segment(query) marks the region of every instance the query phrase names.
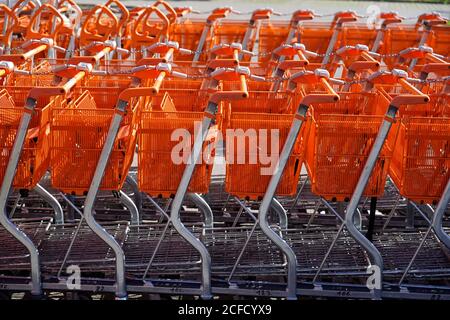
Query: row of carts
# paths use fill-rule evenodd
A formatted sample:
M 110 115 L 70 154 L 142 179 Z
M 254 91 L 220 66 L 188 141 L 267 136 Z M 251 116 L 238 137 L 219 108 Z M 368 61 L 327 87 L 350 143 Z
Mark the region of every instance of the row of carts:
M 390 12 L 381 13 L 373 24 L 352 10 L 324 16 L 305 9 L 286 14 L 266 8 L 244 13 L 227 7 L 203 12 L 158 1 L 149 6 L 129 8 L 114 0 L 82 10 L 73 0 L 50 1 L 20 0 L 12 5 L 0 5 L 0 260 L 0 298 L 30 297 L 97 299 L 215 297 L 248 297 L 296 299 L 300 297 L 450 299 L 450 209 L 450 28 L 446 19 L 437 13 L 426 13 L 412 19 Z

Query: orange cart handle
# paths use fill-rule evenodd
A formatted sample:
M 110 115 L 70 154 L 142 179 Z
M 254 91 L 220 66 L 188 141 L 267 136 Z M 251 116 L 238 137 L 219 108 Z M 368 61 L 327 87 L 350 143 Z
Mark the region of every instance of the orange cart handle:
M 126 6 L 122 4 L 119 0 L 109 0 L 109 1 L 105 3 L 105 7 L 109 8 L 111 5 L 115 4 L 119 8 L 121 12 L 121 16 L 119 21 L 118 22 L 118 26 L 119 32 L 120 32 L 122 28 L 127 22 L 130 16 L 130 13 Z
M 32 9 L 33 9 L 37 6 L 32 2 L 34 1 L 28 0 L 20 0 L 12 7 L 12 11 L 14 12 L 18 12 L 16 11 L 25 3 L 27 4 L 22 8 L 25 8 L 25 6 L 29 6 L 31 10 Z
M 315 15 L 313 11 L 309 10 L 298 10 L 294 12 L 291 19 L 291 24 L 297 25 L 296 24 L 300 21 L 310 20 L 314 19 Z
M 2 39 L 3 44 L 9 46 L 10 44 L 10 37 L 15 27 L 19 24 L 19 20 L 17 16 L 12 9 L 3 4 L 0 4 L 0 11 L 3 11 L 5 16 L 9 17 L 8 22 L 9 26 L 6 26 L 6 31 L 4 35 L 0 36 L 1 41 Z M 7 19 L 3 19 L 3 24 L 5 24 Z
M 424 65 L 421 71 L 421 79 L 424 80 L 428 77 L 428 74 L 433 73 L 441 75 L 450 75 L 450 63 L 433 63 L 435 62 Z
M 81 29 L 81 34 L 82 38 L 87 36 L 88 38 L 95 37 L 99 41 L 104 41 L 108 39 L 112 32 L 118 32 L 118 19 L 114 13 L 107 7 L 103 5 L 97 5 L 91 9 L 86 18 Z M 109 25 L 109 23 L 106 25 L 101 23 L 101 17 L 103 13 L 107 15 L 112 21 L 112 25 Z M 98 34 L 99 27 L 106 28 L 109 30 L 104 36 Z M 95 23 L 94 21 L 95 26 L 91 33 L 90 29 L 90 24 L 93 22 L 89 20 L 95 16 Z
M 170 23 L 171 24 L 175 23 L 178 15 L 174 8 L 168 3 L 165 1 L 161 0 L 157 0 L 154 4 L 152 4 L 153 7 L 157 7 L 160 5 L 161 5 L 168 11 L 167 15 L 166 15 Z
M 239 78 L 239 86 L 240 86 L 239 90 L 229 91 L 219 91 L 212 94 L 209 100 L 209 101 L 217 104 L 221 102 L 221 101 L 225 101 L 238 100 L 248 98 L 249 94 L 248 95 L 247 80 L 245 75 L 240 75 Z
M 55 41 L 56 36 L 59 32 L 64 26 L 64 18 L 60 12 L 56 8 L 49 4 L 44 4 L 36 10 L 35 14 L 33 15 L 29 24 L 27 28 L 26 34 L 28 39 L 39 39 L 45 37 L 51 38 Z M 44 10 L 48 10 L 56 19 L 54 20 L 59 20 L 56 25 L 52 34 L 42 34 L 39 29 L 39 25 L 37 31 L 34 27 L 36 22 L 38 18 Z M 52 17 L 50 16 L 48 21 L 53 21 Z
M 405 79 L 402 78 L 398 80 L 399 84 L 406 90 L 410 92 L 412 94 L 401 94 L 393 98 L 390 103 L 392 105 L 398 107 L 401 105 L 408 104 L 421 104 L 429 102 L 430 100 L 429 96 L 423 93 L 412 85 Z
M 75 1 L 71 0 L 63 0 L 58 3 L 58 9 L 59 9 L 63 8 L 63 4 L 66 3 L 70 4 L 75 10 L 77 12 L 77 16 L 75 20 L 75 25 L 79 26 L 81 23 L 82 16 L 83 14 L 82 10 Z
M 50 87 L 35 87 L 30 90 L 28 97 L 31 98 L 36 99 L 40 97 L 46 96 L 50 96 L 65 95 L 81 80 L 87 75 L 87 71 L 79 71 L 71 78 L 64 84 L 62 86 Z
M 132 36 L 132 40 L 135 46 L 138 46 L 139 42 L 144 42 L 150 40 L 156 40 L 155 37 L 158 42 L 162 34 L 166 39 L 169 37 L 169 28 L 170 22 L 168 18 L 161 10 L 156 7 L 148 7 L 139 17 L 133 30 Z M 150 32 L 158 29 L 149 24 L 149 19 L 154 12 L 160 19 L 162 23 L 162 29 L 156 34 L 154 34 L 154 38 L 149 38 Z M 139 30 L 139 26 L 142 26 L 142 31 Z
M 300 103 L 300 104 L 308 106 L 314 103 L 325 103 L 336 102 L 340 100 L 339 96 L 331 86 L 327 80 L 327 79 L 322 77 L 320 78 L 319 79 L 320 83 L 326 92 L 325 94 L 308 94 L 304 97 L 302 99 Z

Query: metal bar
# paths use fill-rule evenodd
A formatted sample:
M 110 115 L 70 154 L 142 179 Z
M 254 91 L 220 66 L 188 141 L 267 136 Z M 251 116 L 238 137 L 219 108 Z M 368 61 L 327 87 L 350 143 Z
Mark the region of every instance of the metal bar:
M 130 213 L 131 219 L 131 224 L 134 225 L 139 225 L 141 220 L 140 219 L 140 215 L 137 207 L 130 197 L 124 192 L 121 189 L 119 193 L 119 198 L 122 204 L 127 208 Z
M 84 216 L 88 225 L 91 229 L 96 234 L 114 251 L 116 263 L 116 297 L 122 299 L 126 299 L 127 295 L 125 279 L 125 258 L 124 253 L 120 245 L 116 241 L 113 236 L 108 233 L 101 225 L 97 223 L 93 215 L 93 208 L 96 196 L 98 192 L 108 161 L 110 155 L 122 120 L 122 115 L 126 108 L 128 103 L 122 100 L 119 100 L 116 107 L 117 112 L 115 113 L 111 122 L 107 137 L 104 145 L 87 195 L 85 200 L 84 209 Z
M 345 223 L 342 223 L 339 228 L 323 259 L 316 273 L 315 274 L 313 279 L 312 282 L 315 283 L 319 275 L 325 264 L 325 263 L 329 256 L 339 237 L 342 232 L 345 225 Z
M 377 34 L 372 46 L 371 51 L 372 52 L 377 52 L 382 41 L 384 36 L 384 29 L 379 29 L 381 30 L 378 30 Z
M 268 210 L 272 202 L 276 192 L 277 187 L 281 179 L 284 170 L 292 151 L 303 123 L 302 119 L 305 117 L 309 107 L 305 105 L 300 104 L 296 113 L 296 116 L 292 122 L 289 132 L 281 152 L 273 174 L 271 177 L 259 209 L 259 224 L 262 231 L 283 253 L 287 261 L 287 299 L 297 299 L 296 293 L 297 279 L 296 268 L 297 270 L 297 258 L 292 248 L 275 232 L 271 229 L 268 223 Z
M 20 202 L 21 196 L 19 192 L 18 196 L 17 196 L 12 209 L 9 213 L 9 218 L 12 219 L 16 211 L 19 200 Z
M 20 157 L 33 111 L 37 103 L 36 99 L 28 98 L 26 102 L 26 109 L 21 118 L 14 143 L 1 186 L 0 193 L 0 222 L 5 229 L 16 239 L 26 247 L 30 255 L 31 275 L 31 294 L 36 295 L 42 295 L 41 278 L 39 255 L 39 251 L 29 237 L 23 232 L 11 221 L 8 218 L 6 210 L 6 203 L 12 184 Z
M 242 248 L 237 258 L 229 275 L 227 279 L 227 282 L 230 283 L 233 276 L 237 268 L 238 264 L 239 264 L 251 238 L 255 231 L 258 224 L 258 220 L 256 220 L 252 227 L 252 228 L 249 235 L 247 237 L 243 247 Z
M 399 203 L 401 196 L 402 195 L 398 194 L 394 206 L 391 210 L 381 230 L 381 233 L 384 233 L 384 231 L 387 226 L 392 218 Z
M 180 210 L 196 165 L 201 156 L 203 144 L 207 137 L 209 128 L 211 126 L 212 120 L 209 116 L 204 116 L 202 121 L 200 130 L 195 138 L 192 150 L 181 179 L 171 207 L 171 214 L 170 214 L 172 223 L 177 232 L 195 248 L 200 253 L 202 264 L 202 299 L 212 299 L 211 288 L 211 258 L 206 246 L 188 230 L 181 221 L 180 216 Z M 218 108 L 218 104 L 210 101 L 207 106 L 205 112 L 207 114 L 216 115 Z
M 434 211 L 434 215 L 432 221 L 432 226 L 435 233 L 438 238 L 444 243 L 446 247 L 450 249 L 450 236 L 444 231 L 443 226 L 443 220 L 446 209 L 448 204 L 450 200 L 450 181 L 449 179 L 439 202 Z
M 193 58 L 193 62 L 197 62 L 198 61 L 203 50 L 203 47 L 205 43 L 207 36 L 211 29 L 212 23 L 212 22 L 207 21 L 207 22 L 204 27 L 196 50 Z
M 205 226 L 205 228 L 213 228 L 214 223 L 214 219 L 212 210 L 209 205 L 199 194 L 195 193 L 189 193 L 188 195 L 198 208 L 203 215 Z
M 58 269 L 57 278 L 59 279 L 65 264 L 69 256 L 76 239 L 81 228 L 81 226 L 84 220 L 84 216 L 82 216 L 78 224 L 75 232 L 72 238 L 68 248 L 64 257 L 63 262 L 62 261 L 59 271 Z
M 167 220 L 170 220 L 170 216 L 166 213 L 166 210 L 162 209 L 156 202 L 155 200 L 148 195 L 146 194 L 147 199 L 154 205 L 158 212 L 159 211 L 162 215 L 162 216 L 167 218 Z M 160 222 L 162 221 L 161 219 Z
M 377 197 L 371 197 L 370 204 L 370 211 L 369 216 L 368 227 L 366 235 L 367 239 L 372 242 L 373 240 L 373 235 L 375 224 L 375 216 L 377 201 Z
M 378 133 L 356 186 L 348 206 L 345 218 L 345 224 L 350 234 L 366 251 L 371 258 L 371 260 L 380 270 L 380 280 L 382 280 L 383 263 L 383 259 L 380 253 L 376 247 L 358 230 L 354 224 L 354 216 L 360 200 L 376 163 L 377 159 L 386 140 L 392 125 L 391 119 L 394 120 L 398 109 L 396 106 L 390 105 L 387 111 Z M 374 297 L 379 300 L 380 297 L 381 289 L 376 288 L 374 291 Z
M 63 209 L 61 205 L 57 199 L 44 188 L 39 184 L 37 184 L 33 190 L 38 194 L 52 207 L 55 212 L 55 220 L 56 224 L 64 224 L 64 214 Z
M 293 203 L 291 207 L 286 211 L 291 212 L 293 209 L 297 204 L 300 197 L 301 193 L 303 190 L 309 178 L 308 175 L 305 180 L 301 185 L 297 193 Z
M 423 246 L 432 229 L 432 228 L 431 224 L 424 236 L 419 246 L 414 253 L 414 254 L 404 272 L 402 275 L 401 279 L 399 281 L 398 285 L 401 285 L 410 269 L 416 258 L 419 252 Z
M 158 250 L 161 245 L 165 235 L 171 222 L 169 219 L 166 224 L 154 250 L 144 273 L 142 277 L 142 280 L 146 280 L 145 279 L 156 255 Z
M 142 211 L 142 195 L 138 187 L 138 185 L 134 178 L 128 174 L 125 181 L 130 187 L 133 191 L 134 195 L 134 202 L 137 208 L 139 213 Z
M 320 206 L 321 200 L 320 198 L 319 200 L 317 200 L 315 205 L 314 210 L 309 219 L 307 225 L 306 230 L 309 230 L 310 227 Z
M 246 32 L 242 41 L 242 48 L 243 50 L 247 50 L 248 46 L 248 43 L 253 32 L 253 28 L 255 27 L 256 21 L 254 20 L 250 20 L 248 26 L 246 30 Z M 242 51 L 239 55 L 239 60 L 242 60 L 243 56 L 243 55 Z
M 288 227 L 288 219 L 286 211 L 279 201 L 275 198 L 272 199 L 271 207 L 277 214 L 277 215 L 279 219 L 279 223 L 281 230 L 286 230 Z
M 337 40 L 340 30 L 340 26 L 337 26 L 333 33 L 332 37 L 331 38 L 327 49 L 326 52 L 322 61 L 322 68 L 325 68 L 328 63 L 335 44 Z

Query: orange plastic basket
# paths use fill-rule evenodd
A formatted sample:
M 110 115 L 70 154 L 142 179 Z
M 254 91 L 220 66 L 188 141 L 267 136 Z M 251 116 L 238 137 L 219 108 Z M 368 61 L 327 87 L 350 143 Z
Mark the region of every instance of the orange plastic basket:
M 288 36 L 289 28 L 289 23 L 283 22 L 262 21 L 258 36 L 258 47 L 259 61 L 264 62 L 268 61 L 271 57 L 271 52 L 282 44 L 286 42 Z
M 447 182 L 450 178 L 450 147 L 449 143 L 450 131 L 450 94 L 430 94 L 430 103 L 413 106 L 407 106 L 400 110 L 400 120 L 396 124 L 400 133 L 394 151 L 389 173 L 400 192 L 404 196 L 418 202 L 432 203 L 438 201 L 442 195 Z
M 26 136 L 13 182 L 13 187 L 17 189 L 32 189 L 41 179 L 47 170 L 49 165 L 49 118 L 51 110 L 64 104 L 65 102 L 60 96 L 48 99 L 39 99 Z M 0 143 L 2 150 L 0 157 L 0 182 L 3 179 L 10 155 L 15 139 L 20 121 L 24 111 L 23 109 L 26 96 L 31 88 L 27 87 L 9 87 L 0 91 Z M 10 96 L 10 92 L 15 94 Z
M 56 108 L 52 110 L 50 157 L 52 184 L 55 188 L 67 193 L 82 194 L 88 190 L 98 162 L 99 157 L 106 139 L 112 118 L 115 112 L 113 108 L 99 108 L 89 91 L 85 91 L 65 108 Z M 100 190 L 117 190 L 121 188 L 133 159 L 136 141 L 136 132 L 140 114 L 136 111 L 137 103 L 131 103 L 131 111 L 127 112 L 122 122 L 100 186 Z
M 192 20 L 188 20 L 180 24 L 173 25 L 172 30 L 170 34 L 170 40 L 178 42 L 181 48 L 188 49 L 194 51 L 196 50 L 202 33 L 205 25 L 205 21 Z M 207 57 L 207 50 L 211 48 L 212 42 L 212 34 L 213 30 L 211 30 L 206 39 L 202 50 L 205 51 L 200 56 L 199 61 L 206 61 Z M 174 61 L 181 60 L 192 60 L 195 54 L 189 55 L 181 55 L 178 53 L 174 53 Z M 211 28 L 214 29 L 215 25 Z
M 334 199 L 340 201 L 350 198 L 360 176 L 383 119 L 382 115 L 373 115 L 376 106 L 382 106 L 386 111 L 389 101 L 383 96 L 376 93 L 340 93 L 341 99 L 338 103 L 317 104 L 312 107 L 309 118 L 311 125 L 306 151 L 305 162 L 308 173 L 311 177 L 312 191 L 317 194 L 327 199 Z M 364 192 L 365 196 L 379 196 L 383 194 L 390 161 L 393 149 L 391 143 L 395 142 L 396 132 L 391 130 L 389 135 L 394 137 L 385 144 L 380 155 Z
M 227 192 L 242 198 L 257 199 L 264 195 L 281 151 L 285 142 L 293 120 L 292 107 L 293 97 L 287 94 L 281 94 L 270 92 L 249 92 L 249 99 L 230 102 L 230 109 L 223 126 L 224 135 L 226 146 L 226 175 L 225 188 Z M 304 125 L 287 164 L 276 192 L 277 195 L 295 195 L 302 164 L 302 156 L 304 148 L 303 137 L 307 136 L 308 128 Z
M 138 143 L 138 181 L 140 190 L 154 196 L 168 197 L 175 194 L 184 171 L 194 140 L 195 126 L 200 124 L 204 116 L 204 112 L 169 111 L 171 112 L 146 110 L 142 114 Z M 212 147 L 215 139 L 217 128 L 213 126 L 209 132 L 209 137 L 203 146 L 202 162 L 196 165 L 194 173 L 188 188 L 189 192 L 207 193 L 212 172 L 214 152 L 210 152 L 208 146 Z M 172 137 L 176 129 L 186 135 L 184 141 L 178 136 Z M 160 103 L 164 104 L 168 103 L 176 107 L 170 97 L 166 96 Z M 163 105 L 157 107 L 163 110 L 168 107 Z M 185 147 L 180 149 L 181 144 Z

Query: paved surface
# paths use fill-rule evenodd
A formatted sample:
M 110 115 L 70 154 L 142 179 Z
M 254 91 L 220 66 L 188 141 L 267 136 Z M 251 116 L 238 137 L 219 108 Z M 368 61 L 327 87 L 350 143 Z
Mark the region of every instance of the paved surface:
M 174 6 L 191 6 L 197 10 L 204 11 L 213 9 L 217 7 L 230 6 L 242 12 L 248 12 L 260 7 L 271 7 L 280 12 L 285 13 L 290 13 L 298 9 L 312 9 L 321 14 L 331 14 L 338 11 L 345 10 L 353 10 L 362 15 L 369 15 L 374 11 L 368 11 L 368 7 L 375 5 L 379 7 L 381 11 L 396 11 L 400 14 L 406 17 L 416 18 L 420 13 L 434 11 L 440 12 L 443 16 L 450 17 L 450 5 L 419 3 L 414 2 L 406 3 L 363 1 L 335 1 L 287 0 L 271 0 L 267 1 L 261 0 L 212 0 L 210 1 L 167 1 Z M 153 3 L 152 1 L 121 0 L 128 6 L 144 6 Z M 86 0 L 76 0 L 80 4 L 92 4 L 106 1 Z

